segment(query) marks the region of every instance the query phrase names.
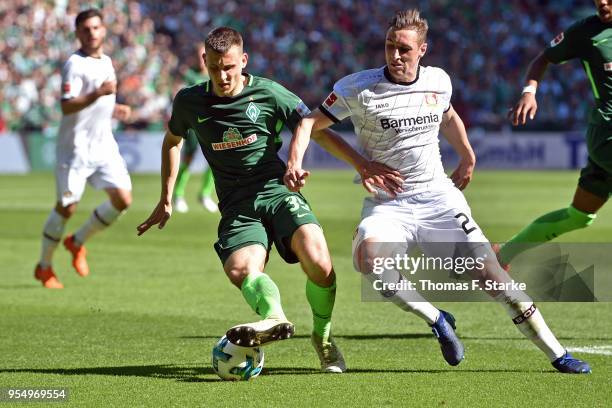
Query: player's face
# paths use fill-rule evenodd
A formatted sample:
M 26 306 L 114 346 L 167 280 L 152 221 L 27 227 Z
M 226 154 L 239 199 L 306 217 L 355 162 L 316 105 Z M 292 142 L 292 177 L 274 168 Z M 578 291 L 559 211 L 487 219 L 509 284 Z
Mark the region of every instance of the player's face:
M 213 90 L 216 95 L 221 96 L 234 96 L 242 91 L 244 84 L 244 79 L 242 75 L 242 70 L 246 67 L 248 58 L 247 54 L 238 46 L 234 45 L 225 53 L 221 54 L 212 50 L 207 50 L 205 56 L 206 66 L 213 85 Z
M 106 34 L 106 30 L 102 23 L 101 19 L 98 17 L 91 17 L 80 23 L 76 30 L 76 35 L 80 43 L 83 50 L 88 54 L 95 53 L 100 50 Z
M 398 82 L 411 82 L 416 78 L 417 68 L 421 57 L 425 54 L 427 47 L 426 43 L 420 43 L 417 32 L 413 30 L 407 29 L 395 30 L 391 27 L 387 33 L 385 44 L 385 54 L 387 66 L 392 78 Z
M 612 23 L 612 9 L 611 0 L 594 0 L 598 15 L 601 21 L 605 23 Z

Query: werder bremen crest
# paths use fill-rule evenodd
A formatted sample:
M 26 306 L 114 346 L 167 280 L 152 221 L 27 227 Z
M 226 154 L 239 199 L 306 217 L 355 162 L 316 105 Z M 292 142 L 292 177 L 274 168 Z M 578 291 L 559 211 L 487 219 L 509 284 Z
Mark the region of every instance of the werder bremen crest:
M 256 123 L 257 120 L 261 111 L 253 102 L 250 102 L 246 110 L 246 115 L 250 118 L 253 123 Z

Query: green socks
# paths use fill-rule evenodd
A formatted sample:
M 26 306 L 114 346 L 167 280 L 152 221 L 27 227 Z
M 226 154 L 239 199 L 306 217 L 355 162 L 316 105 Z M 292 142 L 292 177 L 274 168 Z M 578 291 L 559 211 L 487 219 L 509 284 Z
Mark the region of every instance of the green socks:
M 591 225 L 596 217 L 596 214 L 590 214 L 577 210 L 572 205 L 567 208 L 558 210 L 544 215 L 538 218 L 518 233 L 502 246 L 499 255 L 500 260 L 502 264 L 509 264 L 515 256 L 529 248 L 525 243 L 542 243 L 551 240 L 564 233 Z
M 185 197 L 185 192 L 190 176 L 189 166 L 181 162 L 178 172 L 174 190 L 174 197 Z M 214 180 L 212 172 L 209 167 L 202 175 L 202 181 L 198 197 L 211 197 L 214 189 Z
M 214 180 L 211 168 L 207 168 L 202 175 L 202 181 L 199 196 L 202 197 L 211 197 L 214 187 Z
M 313 331 L 319 336 L 324 339 L 324 341 L 328 339 L 331 331 L 331 318 L 335 300 L 336 289 L 336 285 L 335 281 L 330 287 L 320 287 L 310 280 L 308 279 L 306 283 L 306 296 L 311 308 L 313 316 Z
M 181 163 L 179 167 L 179 171 L 178 172 L 174 190 L 174 197 L 184 197 L 187 184 L 190 177 L 189 166 L 183 163 Z
M 273 318 L 286 319 L 285 315 L 282 309 L 280 294 L 278 288 L 274 282 L 267 274 L 261 273 L 250 273 L 244 280 L 241 286 L 241 291 L 245 299 L 249 305 L 262 319 Z
M 267 274 L 261 273 L 250 273 L 244 280 L 241 287 L 241 291 L 245 299 L 250 306 L 262 319 L 275 318 L 286 319 L 285 315 L 282 309 L 280 295 L 278 288 L 271 278 Z M 321 287 L 307 279 L 306 288 L 306 296 L 309 303 L 313 314 L 313 331 L 318 335 L 324 339 L 328 339 L 330 334 L 331 326 L 331 318 L 335 300 L 336 286 L 335 282 L 331 287 Z

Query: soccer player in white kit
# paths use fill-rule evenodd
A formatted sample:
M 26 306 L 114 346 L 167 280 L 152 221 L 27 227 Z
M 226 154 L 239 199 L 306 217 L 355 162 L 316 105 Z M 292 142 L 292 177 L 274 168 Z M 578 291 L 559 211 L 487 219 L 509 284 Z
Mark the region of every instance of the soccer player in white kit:
M 336 83 L 331 93 L 319 108 L 301 122 L 295 131 L 290 150 L 285 182 L 291 190 L 300 190 L 309 173 L 302 169 L 302 161 L 312 130 L 320 130 L 350 116 L 358 138 L 358 146 L 365 159 L 384 164 L 400 173 L 404 180 L 400 192 L 391 185 L 365 199 L 360 223 L 353 240 L 354 266 L 370 280 L 382 278 L 373 273 L 373 259 L 380 256 L 381 243 L 402 243 L 406 254 L 417 244 L 427 255 L 428 243 L 451 243 L 474 254 L 487 254 L 484 267 L 477 271 L 479 279 L 506 283 L 509 279 L 497 262 L 486 237 L 472 218 L 470 209 L 461 191 L 471 180 L 475 159 L 463 122 L 450 103 L 452 91 L 450 78 L 442 69 L 419 65 L 427 49 L 426 37 L 428 25 L 416 9 L 396 13 L 386 33 L 385 47 L 386 65 L 380 68 L 362 71 L 343 78 Z M 503 305 L 520 331 L 545 353 L 557 370 L 567 373 L 587 373 L 591 371 L 587 363 L 572 357 L 553 335 L 536 306 L 524 292 L 505 290 L 487 292 Z M 454 317 L 448 313 L 437 309 L 414 291 L 387 291 L 382 294 L 404 310 L 413 312 L 427 322 L 438 339 L 445 359 L 450 365 L 458 365 L 464 356 L 464 348 L 454 332 Z M 460 156 L 460 163 L 449 179 L 445 173 L 441 161 L 438 136 L 440 131 Z M 338 157 L 347 157 L 348 144 L 333 139 L 333 135 L 317 136 L 316 141 Z M 402 279 L 398 271 L 389 271 L 381 277 L 388 283 L 397 283 Z
M 76 35 L 82 47 L 70 56 L 62 69 L 62 86 L 61 107 L 63 115 L 60 126 L 56 150 L 56 182 L 57 200 L 56 205 L 49 215 L 43 229 L 41 257 L 35 269 L 35 278 L 41 281 L 44 287 L 57 289 L 64 288 L 52 269 L 52 256 L 62 237 L 66 222 L 73 214 L 88 182 L 97 189 L 105 189 L 110 199 L 99 205 L 77 232 L 67 237 L 63 243 L 72 256 L 72 264 L 79 276 L 87 276 L 89 272 L 84 244 L 92 235 L 104 229 L 115 221 L 131 204 L 131 180 L 126 166 L 112 133 L 111 122 L 112 118 L 127 120 L 131 112 L 130 106 L 116 103 L 116 78 L 111 59 L 103 53 L 102 47 L 106 32 L 100 11 L 92 8 L 79 13 L 75 19 Z

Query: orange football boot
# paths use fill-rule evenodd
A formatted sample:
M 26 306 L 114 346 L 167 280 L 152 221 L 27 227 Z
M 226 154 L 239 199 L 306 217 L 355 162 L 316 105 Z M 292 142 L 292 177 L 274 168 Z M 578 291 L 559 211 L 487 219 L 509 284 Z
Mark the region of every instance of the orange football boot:
M 34 274 L 35 279 L 39 280 L 45 288 L 54 289 L 61 289 L 65 286 L 58 280 L 51 266 L 46 268 L 42 268 L 38 263 L 37 265 Z
M 77 273 L 78 274 L 83 277 L 87 276 L 89 273 L 89 267 L 86 258 L 87 251 L 84 245 L 77 246 L 74 240 L 74 235 L 69 235 L 63 242 L 64 246 L 72 255 L 72 265 Z

